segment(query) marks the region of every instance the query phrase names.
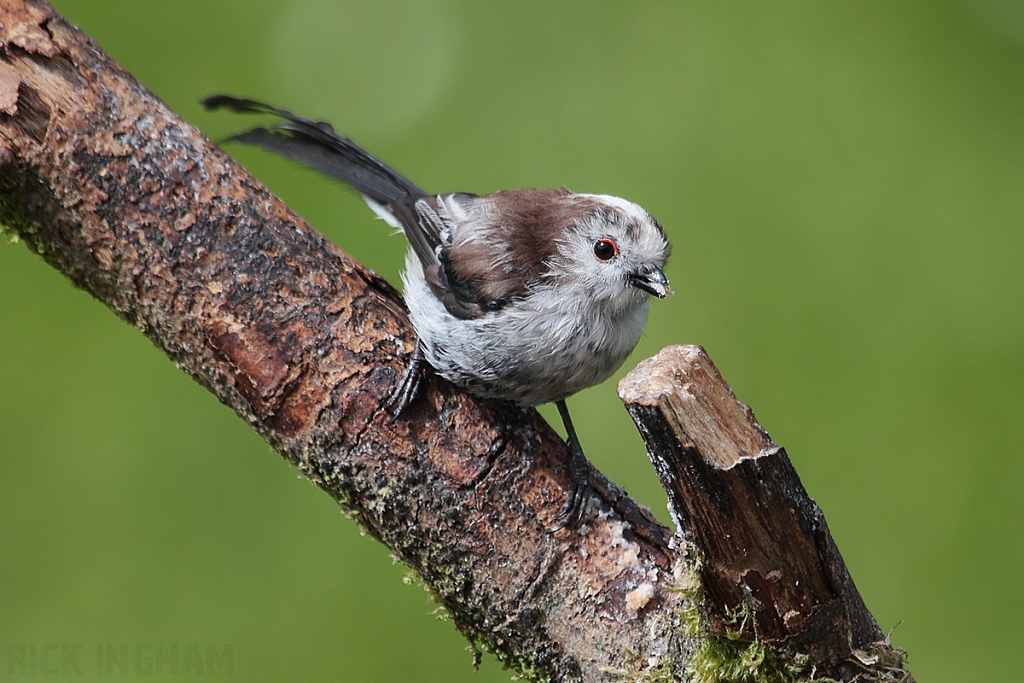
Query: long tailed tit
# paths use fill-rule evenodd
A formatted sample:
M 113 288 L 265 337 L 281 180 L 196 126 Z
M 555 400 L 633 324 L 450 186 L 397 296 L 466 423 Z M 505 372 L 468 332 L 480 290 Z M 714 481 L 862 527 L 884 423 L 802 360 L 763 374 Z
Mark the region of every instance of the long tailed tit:
M 425 362 L 444 378 L 478 396 L 507 400 L 526 407 L 555 401 L 568 435 L 570 483 L 556 530 L 580 524 L 589 494 L 589 466 L 571 421 L 564 399 L 611 376 L 637 344 L 646 322 L 650 297 L 664 298 L 672 293 L 663 270 L 670 248 L 662 228 L 642 207 L 617 197 L 540 189 L 509 190 L 482 196 L 466 193 L 430 195 L 323 122 L 312 121 L 260 102 L 218 95 L 203 101 L 208 110 L 223 107 L 239 113 L 273 114 L 283 120 L 270 126 L 255 128 L 228 138 L 276 152 L 344 182 L 356 189 L 379 217 L 404 232 L 410 244 L 403 278 L 405 299 L 418 340 L 409 362 L 386 406 L 395 418 L 416 398 Z

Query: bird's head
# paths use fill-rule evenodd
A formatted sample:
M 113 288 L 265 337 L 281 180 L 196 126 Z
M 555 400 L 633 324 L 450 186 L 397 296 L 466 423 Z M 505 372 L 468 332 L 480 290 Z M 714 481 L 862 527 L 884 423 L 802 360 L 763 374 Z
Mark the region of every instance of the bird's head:
M 553 263 L 553 271 L 584 288 L 594 300 L 604 300 L 614 307 L 629 307 L 645 303 L 651 297 L 664 298 L 672 294 L 664 269 L 670 250 L 664 231 L 654 218 L 638 205 L 616 197 L 601 195 L 573 195 L 573 201 L 577 208 L 575 220 L 563 227 L 558 240 L 558 254 Z

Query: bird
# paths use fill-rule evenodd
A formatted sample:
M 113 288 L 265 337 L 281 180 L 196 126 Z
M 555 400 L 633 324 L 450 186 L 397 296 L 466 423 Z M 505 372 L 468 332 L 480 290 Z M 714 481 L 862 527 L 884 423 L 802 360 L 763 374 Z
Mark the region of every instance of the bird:
M 256 100 L 216 94 L 202 101 L 205 109 L 274 116 L 274 123 L 231 135 L 225 141 L 252 145 L 289 158 L 347 184 L 358 192 L 377 216 L 406 235 L 409 247 L 402 276 L 405 301 L 417 339 L 405 369 L 383 407 L 396 419 L 415 401 L 427 365 L 443 378 L 478 397 L 508 401 L 524 408 L 555 402 L 567 435 L 569 482 L 566 498 L 551 532 L 580 526 L 590 494 L 590 468 L 566 406 L 567 397 L 610 378 L 636 346 L 645 327 L 651 298 L 663 299 L 673 293 L 664 270 L 671 249 L 662 226 L 641 206 L 612 195 L 574 193 L 566 189 L 515 189 L 480 195 L 464 192 L 431 195 L 324 122 L 312 120 Z

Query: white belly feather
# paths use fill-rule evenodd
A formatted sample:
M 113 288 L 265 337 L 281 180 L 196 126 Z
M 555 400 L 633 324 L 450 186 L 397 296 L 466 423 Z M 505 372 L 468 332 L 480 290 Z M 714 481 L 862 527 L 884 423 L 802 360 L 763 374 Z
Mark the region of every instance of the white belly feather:
M 550 292 L 537 291 L 525 299 L 510 303 L 499 311 L 471 320 L 458 319 L 450 314 L 428 288 L 418 259 L 411 252 L 406 261 L 407 268 L 403 276 L 406 301 L 427 360 L 441 376 L 479 396 L 510 400 L 525 406 L 533 406 L 562 399 L 605 380 L 615 372 L 639 341 L 646 321 L 649 303 L 648 296 L 634 296 L 632 292 L 623 292 L 623 305 L 612 307 L 593 306 L 593 301 L 581 291 L 575 299 L 567 297 L 564 289 Z

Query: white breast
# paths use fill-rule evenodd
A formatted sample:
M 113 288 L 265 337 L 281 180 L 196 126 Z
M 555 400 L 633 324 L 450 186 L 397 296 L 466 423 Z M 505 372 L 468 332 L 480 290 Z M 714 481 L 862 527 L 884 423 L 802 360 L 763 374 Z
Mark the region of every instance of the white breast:
M 623 292 L 627 305 L 618 306 L 613 314 L 610 307 L 595 307 L 592 300 L 581 297 L 575 298 L 564 290 L 544 289 L 480 318 L 464 320 L 452 316 L 434 296 L 426 284 L 419 261 L 411 252 L 407 257 L 403 282 L 411 319 L 429 363 L 441 376 L 479 396 L 510 400 L 526 407 L 563 399 L 583 389 L 603 381 L 616 371 L 638 342 L 646 322 L 649 302 L 647 297 Z

